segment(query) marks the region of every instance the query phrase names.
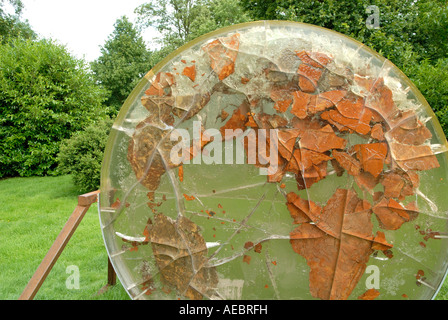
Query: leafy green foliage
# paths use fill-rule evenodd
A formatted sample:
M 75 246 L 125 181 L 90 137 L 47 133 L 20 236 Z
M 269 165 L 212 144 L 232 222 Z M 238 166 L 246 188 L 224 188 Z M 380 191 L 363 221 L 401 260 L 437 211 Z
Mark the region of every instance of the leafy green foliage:
M 245 13 L 238 0 L 152 0 L 149 2 L 141 5 L 134 11 L 139 15 L 138 23 L 141 28 L 152 27 L 157 29 L 161 36 L 157 41 L 161 48 L 157 51 L 153 53 L 153 64 L 157 63 L 170 53 L 187 42 L 207 33 L 223 27 L 239 23 L 250 21 L 249 15 Z
M 35 41 L 15 39 L 10 42 L 0 46 L 0 177 L 7 176 L 25 176 L 54 174 L 57 165 L 56 158 L 61 140 L 69 138 L 73 132 L 82 130 L 85 125 L 104 114 L 101 104 L 104 99 L 104 93 L 93 81 L 84 62 L 73 58 L 64 47 L 47 40 Z
M 91 123 L 84 131 L 74 133 L 71 138 L 66 140 L 61 144 L 60 151 L 58 155 L 59 169 L 62 173 L 72 175 L 74 183 L 80 192 L 89 192 L 97 190 L 100 186 L 101 167 L 103 159 L 103 155 L 107 141 L 113 122 L 110 118 L 106 118 Z
M 432 63 L 428 60 L 424 60 L 419 64 L 408 68 L 406 73 L 409 75 L 413 82 L 420 90 L 430 105 L 434 110 L 446 135 L 448 132 L 448 58 L 439 59 L 434 63 Z
M 203 0 L 154 0 L 141 5 L 135 11 L 139 16 L 139 25 L 147 27 L 155 27 L 162 36 L 161 39 L 164 46 L 171 44 L 178 46 L 186 42 L 189 35 L 191 33 L 192 23 L 199 15 L 204 2 Z
M 190 33 L 188 36 L 187 40 L 192 40 L 202 35 L 213 31 L 223 27 L 239 23 L 247 22 L 251 20 L 240 5 L 238 0 L 208 0 L 200 9 L 197 18 L 192 21 Z
M 4 7 L 5 0 L 0 0 L 0 43 L 5 43 L 9 41 L 14 38 L 19 37 L 28 39 L 32 39 L 36 38 L 36 34 L 34 32 L 31 28 L 28 22 L 20 20 L 20 16 L 23 8 L 23 4 L 21 0 L 10 0 L 6 1 L 11 5 L 14 10 L 14 14 L 9 14 L 5 12 Z
M 101 49 L 102 55 L 95 61 L 91 63 L 91 67 L 94 73 L 95 78 L 101 86 L 108 90 L 109 94 L 105 103 L 113 107 L 113 113 L 117 112 L 136 85 L 141 79 L 152 67 L 151 60 L 151 55 L 146 46 L 141 36 L 130 21 L 125 16 L 116 21 L 114 31 Z

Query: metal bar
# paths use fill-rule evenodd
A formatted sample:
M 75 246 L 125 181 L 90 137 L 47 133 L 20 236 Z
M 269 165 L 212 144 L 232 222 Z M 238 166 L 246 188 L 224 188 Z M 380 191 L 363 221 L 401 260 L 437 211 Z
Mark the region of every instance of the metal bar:
M 68 242 L 90 207 L 90 205 L 96 201 L 99 190 L 91 193 L 79 196 L 78 199 L 78 205 L 75 209 L 63 228 L 50 249 L 44 258 L 29 282 L 19 298 L 19 300 L 32 300 L 35 296 L 48 275 Z

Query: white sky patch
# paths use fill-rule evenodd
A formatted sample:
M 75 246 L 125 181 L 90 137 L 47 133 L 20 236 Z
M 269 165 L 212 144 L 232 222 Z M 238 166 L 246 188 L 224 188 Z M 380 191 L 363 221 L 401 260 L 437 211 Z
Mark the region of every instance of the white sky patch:
M 51 38 L 66 46 L 71 53 L 78 58 L 83 58 L 87 61 L 92 61 L 96 59 L 100 56 L 100 47 L 104 45 L 108 37 L 114 30 L 114 24 L 117 19 L 125 15 L 129 18 L 131 22 L 135 23 L 136 19 L 134 12 L 135 8 L 144 3 L 149 2 L 144 0 L 79 0 L 75 1 L 63 0 L 22 0 L 24 7 L 22 15 L 22 19 L 27 19 L 34 31 L 42 38 Z M 153 39 L 159 35 L 156 31 L 149 29 L 141 34 L 149 45 Z

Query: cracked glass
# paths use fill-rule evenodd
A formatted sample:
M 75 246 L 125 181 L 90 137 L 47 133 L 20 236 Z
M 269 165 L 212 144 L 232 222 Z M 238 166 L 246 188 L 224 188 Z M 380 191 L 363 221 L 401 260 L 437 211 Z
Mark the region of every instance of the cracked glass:
M 115 122 L 106 148 L 101 178 L 100 221 L 107 251 L 121 282 L 132 299 L 366 299 L 431 299 L 437 294 L 447 272 L 447 140 L 433 112 L 420 92 L 397 67 L 362 44 L 333 31 L 301 23 L 262 21 L 228 27 L 201 37 L 172 53 L 149 72 L 129 96 Z

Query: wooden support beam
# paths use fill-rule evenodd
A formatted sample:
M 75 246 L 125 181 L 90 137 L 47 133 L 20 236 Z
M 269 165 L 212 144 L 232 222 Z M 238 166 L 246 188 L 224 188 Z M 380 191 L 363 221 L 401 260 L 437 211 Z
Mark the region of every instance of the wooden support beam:
M 97 197 L 100 191 L 95 191 L 78 197 L 78 204 L 50 249 L 44 258 L 36 271 L 19 298 L 19 300 L 32 300 L 48 275 L 68 242 L 90 207 L 93 203 L 97 202 Z
M 112 264 L 110 260 L 110 258 L 108 258 L 108 285 L 112 286 L 116 285 L 116 274 Z

